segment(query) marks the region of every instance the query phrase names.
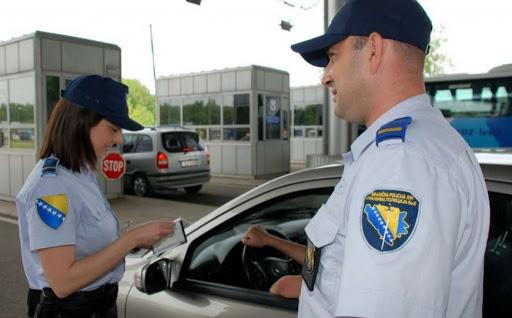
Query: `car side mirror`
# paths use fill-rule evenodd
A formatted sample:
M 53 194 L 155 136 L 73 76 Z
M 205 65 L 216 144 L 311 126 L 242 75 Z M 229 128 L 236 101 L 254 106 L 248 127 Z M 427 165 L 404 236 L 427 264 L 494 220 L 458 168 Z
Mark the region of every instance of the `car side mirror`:
M 137 289 L 143 293 L 150 294 L 158 292 L 166 289 L 169 285 L 171 274 L 171 261 L 167 259 L 157 259 L 153 261 L 145 264 L 136 271 L 134 275 L 134 283 Z

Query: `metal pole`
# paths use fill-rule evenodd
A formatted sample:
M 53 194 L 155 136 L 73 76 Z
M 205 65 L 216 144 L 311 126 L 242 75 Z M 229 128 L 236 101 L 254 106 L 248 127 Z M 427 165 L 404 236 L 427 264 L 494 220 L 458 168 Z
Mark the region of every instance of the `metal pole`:
M 155 117 L 156 115 L 155 122 L 155 126 L 158 126 L 159 122 L 159 112 L 157 96 L 157 91 L 156 93 L 157 88 L 156 73 L 155 63 L 154 52 L 153 37 L 152 30 L 152 26 L 150 23 L 150 35 L 151 47 L 152 63 L 154 80 L 155 98 Z
M 327 155 L 339 155 L 349 150 L 352 137 L 350 125 L 347 121 L 337 118 L 334 114 L 334 107 L 332 99 L 330 97 L 329 90 L 326 88 L 325 98 L 325 102 L 327 114 L 325 118 L 324 135 L 328 135 L 324 144 L 324 150 Z M 324 0 L 324 23 L 326 30 L 328 25 L 338 11 L 349 0 Z

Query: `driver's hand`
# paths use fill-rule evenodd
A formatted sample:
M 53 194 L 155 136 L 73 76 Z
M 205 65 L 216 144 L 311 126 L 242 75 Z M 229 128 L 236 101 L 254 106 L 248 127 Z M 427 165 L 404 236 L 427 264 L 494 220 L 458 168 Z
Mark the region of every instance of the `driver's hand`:
M 302 282 L 302 277 L 299 275 L 286 275 L 277 280 L 270 288 L 269 292 L 273 294 L 279 295 L 286 298 L 299 298 L 301 290 Z
M 256 247 L 260 248 L 265 246 L 269 244 L 268 243 L 270 236 L 263 228 L 258 225 L 252 225 L 246 232 L 242 237 L 241 239 L 242 243 L 251 247 Z

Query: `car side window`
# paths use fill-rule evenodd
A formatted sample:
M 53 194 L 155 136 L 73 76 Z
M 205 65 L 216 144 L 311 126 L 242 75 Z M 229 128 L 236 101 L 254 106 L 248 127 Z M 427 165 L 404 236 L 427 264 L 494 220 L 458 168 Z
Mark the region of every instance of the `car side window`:
M 144 152 L 152 152 L 153 148 L 153 143 L 151 137 L 147 135 L 140 135 L 137 142 L 135 152 L 139 153 Z
M 512 298 L 512 276 L 509 271 L 512 267 L 512 196 L 507 194 L 489 192 L 490 205 L 491 209 L 491 221 L 485 258 L 484 277 L 484 312 L 490 317 L 512 317 L 512 308 L 509 303 Z
M 123 137 L 123 141 L 122 152 L 125 153 L 131 153 L 135 151 L 135 143 L 137 135 L 133 134 L 124 134 Z
M 302 244 L 306 244 L 307 238 L 304 229 L 321 205 L 326 202 L 333 190 L 331 187 L 291 193 L 265 202 L 254 207 L 234 219 L 212 230 L 204 237 L 194 242 L 190 249 L 192 255 L 189 260 L 187 279 L 196 280 L 251 289 L 268 290 L 267 285 L 275 281 L 269 280 L 261 284 L 255 282 L 248 277 L 246 268 L 242 261 L 244 246 L 240 241 L 242 236 L 251 225 L 259 225 L 275 235 Z M 269 247 L 257 249 L 258 257 L 262 259 L 260 266 L 272 266 L 272 261 L 264 261 L 278 258 L 287 259 L 284 255 Z M 299 274 L 301 266 L 291 260 L 280 262 L 287 268 L 279 275 L 294 274 Z

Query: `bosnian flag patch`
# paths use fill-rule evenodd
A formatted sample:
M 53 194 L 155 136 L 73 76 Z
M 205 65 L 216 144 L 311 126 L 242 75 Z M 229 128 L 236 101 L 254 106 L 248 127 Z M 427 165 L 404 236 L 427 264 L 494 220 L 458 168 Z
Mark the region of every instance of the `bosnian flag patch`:
M 56 229 L 65 221 L 68 210 L 68 202 L 66 194 L 60 194 L 56 195 L 50 195 L 44 196 L 37 198 L 36 204 L 37 208 L 38 214 L 43 222 L 52 228 Z
M 398 249 L 404 245 L 410 238 L 414 232 L 419 214 L 419 202 L 417 198 L 409 192 L 396 190 L 376 190 L 366 196 L 363 206 L 363 210 L 361 214 L 362 230 L 364 237 L 369 245 L 374 249 L 380 252 L 390 252 Z

